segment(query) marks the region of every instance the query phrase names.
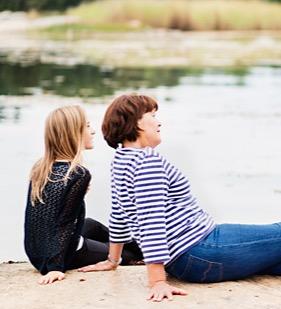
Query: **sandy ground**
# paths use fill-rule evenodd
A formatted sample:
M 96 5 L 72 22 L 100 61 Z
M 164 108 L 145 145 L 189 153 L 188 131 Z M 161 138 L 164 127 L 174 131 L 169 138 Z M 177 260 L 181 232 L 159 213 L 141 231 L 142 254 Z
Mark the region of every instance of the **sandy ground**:
M 281 278 L 267 276 L 255 277 L 245 280 L 215 284 L 188 284 L 168 279 L 179 287 L 186 288 L 188 296 L 176 296 L 172 302 L 166 300 L 161 303 L 151 303 L 146 300 L 147 292 L 145 266 L 120 267 L 115 272 L 81 273 L 74 271 L 68 272 L 66 280 L 46 286 L 37 285 L 38 274 L 29 263 L 17 263 L 15 264 L 0 264 L 0 309 L 59 309 L 66 308 L 77 309 L 112 308 L 116 309 L 131 308 L 186 308 L 190 309 L 197 308 L 218 309 L 222 308 L 257 309 L 281 309 Z

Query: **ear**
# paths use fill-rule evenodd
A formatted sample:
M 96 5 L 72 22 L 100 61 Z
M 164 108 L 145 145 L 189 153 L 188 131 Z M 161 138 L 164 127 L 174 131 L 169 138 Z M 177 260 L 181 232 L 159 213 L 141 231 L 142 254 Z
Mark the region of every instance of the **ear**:
M 137 125 L 140 130 L 143 131 L 143 118 L 142 118 L 139 120 L 138 121 Z

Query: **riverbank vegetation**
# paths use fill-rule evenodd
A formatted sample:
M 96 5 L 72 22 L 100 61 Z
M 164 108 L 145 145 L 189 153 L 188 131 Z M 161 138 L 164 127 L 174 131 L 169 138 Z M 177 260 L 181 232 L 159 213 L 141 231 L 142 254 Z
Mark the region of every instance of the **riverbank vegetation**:
M 4 0 L 0 0 L 0 11 L 6 10 L 15 11 L 23 11 L 36 10 L 40 11 L 51 10 L 60 10 L 62 11 L 68 8 L 68 7 L 72 7 L 78 5 L 83 1 L 81 0 L 14 0 L 10 1 Z M 82 0 L 85 2 L 88 0 Z
M 68 10 L 66 14 L 78 16 L 80 22 L 75 25 L 61 26 L 48 29 L 51 31 L 59 31 L 63 32 L 69 29 L 76 31 L 84 31 L 105 30 L 105 31 L 152 28 L 174 29 L 188 31 L 222 31 L 233 30 L 237 31 L 262 30 L 281 30 L 281 3 L 256 0 L 240 0 L 236 1 L 232 0 L 188 0 L 152 0 L 148 1 L 130 0 L 104 0 L 81 4 L 80 6 Z

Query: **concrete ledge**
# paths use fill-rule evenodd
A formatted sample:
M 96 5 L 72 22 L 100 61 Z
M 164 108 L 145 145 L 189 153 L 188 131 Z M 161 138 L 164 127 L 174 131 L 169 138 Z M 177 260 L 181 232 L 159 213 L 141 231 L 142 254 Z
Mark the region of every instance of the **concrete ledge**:
M 166 300 L 160 303 L 152 303 L 145 300 L 148 292 L 146 280 L 146 271 L 145 266 L 124 266 L 113 272 L 85 273 L 79 273 L 75 271 L 68 272 L 66 280 L 46 286 L 37 285 L 39 275 L 29 263 L 0 264 L 0 309 L 62 309 L 66 308 L 75 309 L 85 309 L 108 308 L 121 309 L 126 308 L 186 308 L 191 309 L 195 308 L 218 309 L 222 308 L 249 309 L 256 308 L 281 309 L 281 277 L 258 276 L 245 280 L 226 282 L 215 284 L 198 284 L 184 283 L 170 279 L 170 282 L 187 290 L 188 296 L 175 296 L 172 302 Z

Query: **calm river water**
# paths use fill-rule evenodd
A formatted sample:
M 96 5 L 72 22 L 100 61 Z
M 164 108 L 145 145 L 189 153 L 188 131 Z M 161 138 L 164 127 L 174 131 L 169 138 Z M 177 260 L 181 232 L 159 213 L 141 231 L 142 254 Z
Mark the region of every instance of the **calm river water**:
M 0 221 L 0 260 L 26 260 L 23 248 L 23 221 L 29 170 L 36 159 L 43 153 L 43 129 L 45 116 L 54 108 L 61 105 L 77 103 L 83 105 L 97 132 L 95 139 L 95 149 L 85 153 L 85 163 L 93 174 L 91 189 L 87 196 L 87 215 L 106 223 L 110 208 L 109 167 L 113 151 L 104 142 L 100 132 L 100 126 L 105 109 L 113 96 L 124 92 L 137 91 L 155 96 L 161 104 L 158 116 L 162 123 L 162 143 L 158 148 L 168 159 L 189 176 L 194 193 L 197 197 L 201 206 L 210 212 L 218 222 L 267 223 L 281 220 L 281 144 L 280 140 L 281 126 L 281 67 L 256 67 L 248 69 L 226 70 L 146 69 L 114 69 L 83 65 L 72 67 L 35 63 L 29 64 L 8 63 L 0 57 L 0 142 L 1 146 L 0 177 L 1 212 Z

